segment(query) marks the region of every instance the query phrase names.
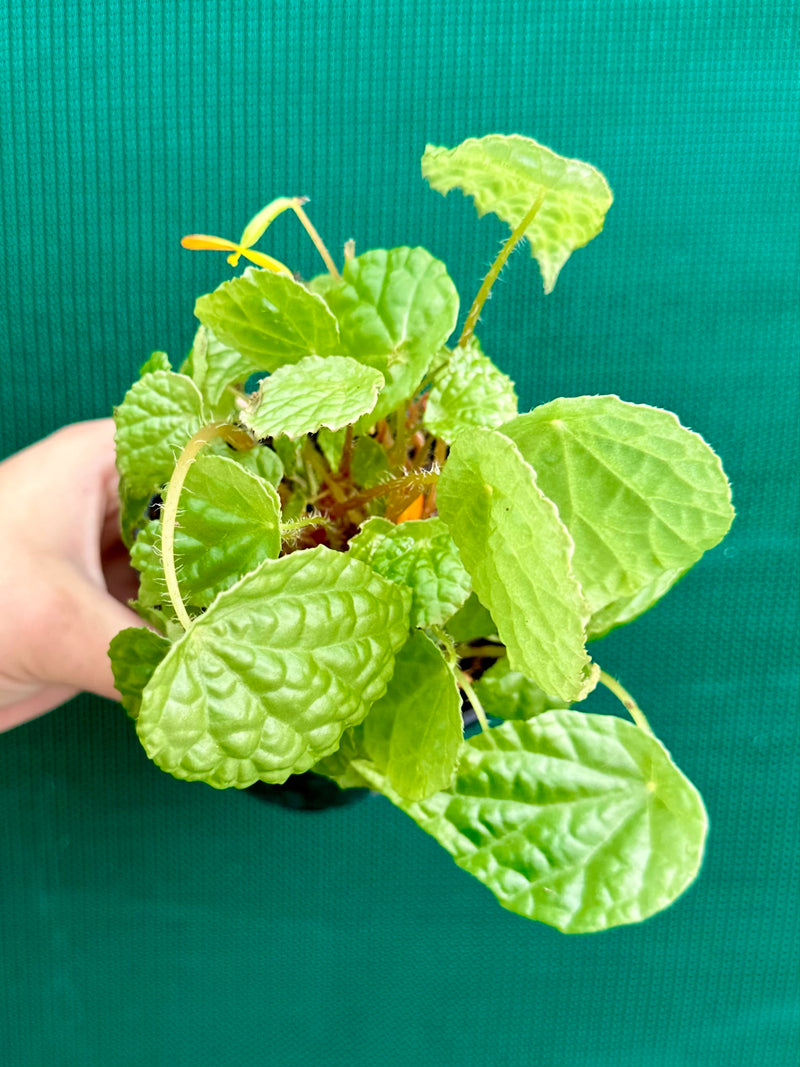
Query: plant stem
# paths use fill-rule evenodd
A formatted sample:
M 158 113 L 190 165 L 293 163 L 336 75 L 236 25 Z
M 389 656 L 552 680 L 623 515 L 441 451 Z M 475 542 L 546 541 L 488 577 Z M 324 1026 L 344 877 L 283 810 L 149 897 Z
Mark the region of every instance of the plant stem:
M 464 347 L 471 338 L 483 307 L 489 295 L 491 289 L 512 251 L 522 237 L 543 203 L 546 191 L 543 187 L 530 209 L 505 243 L 486 276 L 478 292 L 468 313 L 457 347 Z
M 421 491 L 424 486 L 437 483 L 439 473 L 431 471 L 413 471 L 405 476 L 382 483 L 353 496 L 342 502 L 335 510 L 335 514 L 339 515 L 396 491 L 418 487 Z
M 187 475 L 197 455 L 206 444 L 217 437 L 232 438 L 230 442 L 236 448 L 236 434 L 229 432 L 237 429 L 224 423 L 213 423 L 204 427 L 193 436 L 181 452 L 167 487 L 162 514 L 162 536 L 161 540 L 162 564 L 169 596 L 174 610 L 183 628 L 188 629 L 192 621 L 186 610 L 181 597 L 174 557 L 174 539 L 180 495 Z
M 340 274 L 331 256 L 312 223 L 301 205 L 301 199 L 295 198 L 292 203 L 293 209 L 321 256 L 329 271 L 335 278 L 339 278 Z
M 338 471 L 341 476 L 345 477 L 349 476 L 353 450 L 354 432 L 352 423 L 347 425 Z
M 617 697 L 626 709 L 637 726 L 645 732 L 654 737 L 654 733 L 645 716 L 635 701 L 625 688 L 615 679 L 602 670 L 599 671 L 599 681 L 611 692 Z
M 466 694 L 471 706 L 474 711 L 482 732 L 493 745 L 495 745 L 495 739 L 491 736 L 491 732 L 486 713 L 469 680 L 464 672 L 459 671 L 459 684 Z

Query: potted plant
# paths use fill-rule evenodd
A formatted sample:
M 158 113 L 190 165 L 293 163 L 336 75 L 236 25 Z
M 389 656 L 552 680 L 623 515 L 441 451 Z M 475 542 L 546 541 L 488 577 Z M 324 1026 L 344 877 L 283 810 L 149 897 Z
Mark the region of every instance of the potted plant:
M 243 257 L 252 265 L 195 303 L 200 326 L 188 358 L 174 371 L 164 353 L 154 352 L 115 414 L 123 533 L 141 582 L 135 607 L 149 627 L 125 630 L 109 649 L 119 690 L 147 754 L 166 772 L 221 788 L 280 782 L 313 770 L 345 789 L 369 789 L 386 795 L 493 891 L 504 907 L 572 933 L 640 921 L 671 903 L 693 880 L 701 862 L 707 821 L 701 797 L 672 761 L 632 698 L 591 659 L 586 644 L 649 609 L 727 530 L 733 517 L 729 487 L 717 455 L 671 413 L 609 395 L 561 398 L 519 414 L 513 383 L 483 351 L 475 331 L 489 290 L 515 245 L 527 238 L 549 293 L 567 257 L 599 232 L 613 197 L 602 174 L 584 162 L 563 158 L 526 137 L 492 135 L 448 149 L 428 146 L 422 160 L 423 177 L 442 194 L 456 187 L 508 223 L 512 232 L 481 287 L 453 344 L 460 299 L 443 263 L 420 247 L 346 251 L 341 271 L 320 240 L 298 198 L 277 199 L 250 221 L 238 243 L 198 234 L 183 239 L 185 247 L 225 249 L 233 266 Z M 326 270 L 308 281 L 253 247 L 278 213 L 294 211 L 320 251 Z M 599 684 L 616 693 L 632 720 L 585 711 L 582 703 Z M 472 709 L 478 732 L 463 731 L 462 706 Z

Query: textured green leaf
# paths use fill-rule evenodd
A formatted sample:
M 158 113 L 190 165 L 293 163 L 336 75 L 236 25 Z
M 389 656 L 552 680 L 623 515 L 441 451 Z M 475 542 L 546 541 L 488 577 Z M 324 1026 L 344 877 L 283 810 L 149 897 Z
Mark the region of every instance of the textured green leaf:
M 503 657 L 483 674 L 475 686 L 475 692 L 487 715 L 503 719 L 526 720 L 553 708 L 563 707 L 563 702 L 548 696 L 524 675 L 511 669 L 507 657 Z
M 142 377 L 147 374 L 160 370 L 171 371 L 172 367 L 167 353 L 160 351 L 154 351 L 140 369 L 139 376 Z
M 386 384 L 370 417 L 374 421 L 391 412 L 419 388 L 432 361 L 455 327 L 459 304 L 457 291 L 443 264 L 421 248 L 400 247 L 388 251 L 380 249 L 370 251 L 346 261 L 341 281 L 325 288 L 324 297 L 339 322 L 342 352 L 381 372 Z
M 169 602 L 168 594 L 161 559 L 161 519 L 148 521 L 142 526 L 130 551 L 131 564 L 139 573 L 138 602 L 144 608 L 156 608 Z
M 335 431 L 345 427 L 373 409 L 384 380 L 382 374 L 348 357 L 330 357 L 308 356 L 295 364 L 283 367 L 263 379 L 249 406 L 240 413 L 240 421 L 261 439 L 282 434 L 293 439 L 315 432 L 322 427 Z
M 393 672 L 395 654 L 408 638 L 408 594 L 348 555 L 321 547 L 266 561 L 217 598 L 163 659 L 144 692 L 136 730 L 149 756 L 165 771 L 188 780 L 203 780 L 216 787 L 246 787 L 258 779 L 281 783 L 291 774 L 303 772 L 338 747 L 343 730 L 363 720 L 374 701 L 382 695 Z
M 335 781 L 341 789 L 360 788 L 378 789 L 374 781 L 384 779 L 367 755 L 363 745 L 363 729 L 360 725 L 348 729 L 343 733 L 339 746 L 335 751 L 313 765 L 313 771 Z M 366 779 L 358 768 L 364 766 L 369 768 L 370 780 Z
M 385 694 L 373 706 L 364 722 L 354 731 L 361 734 L 364 751 L 389 781 L 398 794 L 407 800 L 422 800 L 451 785 L 459 759 L 463 736 L 460 694 L 452 673 L 435 644 L 421 630 L 416 630 L 397 655 L 394 673 Z
M 426 627 L 443 623 L 463 604 L 470 592 L 470 578 L 461 562 L 457 548 L 445 524 L 438 518 L 408 521 L 398 525 L 378 516 L 367 520 L 349 544 L 350 555 L 367 563 L 379 574 L 397 584 L 410 589 L 412 596 L 410 620 L 412 626 Z
M 488 357 L 483 354 L 478 341 L 474 336 L 466 346 L 459 346 L 453 351 L 448 366 L 437 378 L 428 396 L 424 419 L 425 425 L 436 436 L 451 442 L 461 430 L 472 426 L 495 427 L 515 417 L 517 413 L 517 399 L 513 383 L 510 378 L 501 372 Z
M 673 413 L 650 407 L 625 403 L 615 396 L 588 396 L 553 401 L 502 426 L 502 433 L 514 440 L 524 457 L 536 471 L 539 487 L 555 504 L 576 545 L 573 566 L 592 614 L 588 631 L 595 637 L 646 609 L 727 532 L 733 517 L 730 489 L 718 458 L 700 436 L 682 427 Z
M 121 696 L 121 703 L 130 716 L 134 718 L 138 715 L 142 691 L 155 670 L 170 648 L 170 642 L 164 637 L 145 627 L 132 627 L 121 631 L 113 638 L 109 647 L 109 653 L 115 685 Z
M 513 231 L 522 221 L 542 192 L 545 199 L 525 233 L 540 268 L 546 293 L 551 292 L 561 269 L 573 250 L 585 245 L 603 229 L 605 215 L 614 200 L 607 181 L 599 171 L 585 162 L 560 156 L 533 140 L 519 135 L 490 135 L 479 139 L 470 139 L 453 149 L 428 145 L 422 159 L 422 174 L 434 189 L 444 194 L 457 187 L 473 199 L 479 216 L 492 212 L 508 223 Z
M 450 531 L 479 598 L 490 612 L 508 652 L 512 668 L 531 678 L 545 691 L 567 702 L 582 699 L 595 684 L 584 647 L 587 610 L 571 568 L 573 545 L 553 503 L 540 492 L 533 470 L 523 459 L 514 443 L 496 431 L 478 428 L 462 431 L 453 445 L 437 486 L 437 506 Z
M 278 558 L 281 546 L 279 497 L 273 486 L 243 468 L 233 459 L 211 454 L 200 454 L 188 471 L 180 498 L 175 532 L 174 553 L 181 595 L 185 605 L 207 607 L 218 593 L 232 585 L 264 560 Z M 161 523 L 159 519 L 142 532 L 131 553 L 132 563 L 140 572 L 139 600 L 148 605 L 170 604 L 161 559 Z
M 220 343 L 236 351 L 230 357 L 217 354 L 209 361 L 205 386 L 215 392 L 230 382 L 245 380 L 252 373 L 260 371 L 273 372 L 285 364 L 293 364 L 308 355 L 328 355 L 340 352 L 337 325 L 323 299 L 286 275 L 248 268 L 241 276 L 224 283 L 213 292 L 198 299 L 194 308 L 197 318 L 212 331 Z M 236 360 L 235 353 L 241 353 L 241 361 Z
M 655 738 L 622 719 L 567 710 L 551 710 L 527 722 L 510 722 L 467 741 L 454 786 L 424 801 L 400 806 L 451 853 L 457 864 L 486 884 L 505 908 L 572 933 L 584 933 L 640 921 L 670 905 L 696 877 L 702 858 L 708 820 L 700 797 Z
M 169 481 L 178 455 L 189 440 L 203 425 L 204 415 L 201 395 L 189 377 L 164 370 L 147 374 L 132 386 L 121 405 L 115 408 L 117 466 L 124 483 L 125 492 L 137 500 L 146 500 Z
M 153 493 L 149 488 L 145 493 L 140 490 L 136 493 L 132 492 L 128 487 L 124 477 L 120 477 L 118 491 L 120 503 L 120 535 L 123 543 L 129 550 L 133 544 L 136 534 L 147 521 L 147 512 Z

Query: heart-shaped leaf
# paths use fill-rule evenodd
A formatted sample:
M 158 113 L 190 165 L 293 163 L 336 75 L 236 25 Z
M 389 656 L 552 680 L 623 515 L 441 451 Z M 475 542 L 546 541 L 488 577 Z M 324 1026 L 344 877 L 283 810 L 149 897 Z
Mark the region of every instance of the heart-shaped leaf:
M 300 773 L 337 748 L 343 730 L 362 721 L 374 701 L 382 695 L 393 672 L 396 652 L 407 640 L 409 594 L 348 555 L 320 547 L 267 561 L 220 595 L 172 647 L 144 689 L 136 730 L 149 756 L 163 769 L 180 778 L 205 781 L 216 787 L 244 787 L 258 780 L 282 782 L 292 773 Z
M 700 436 L 684 428 L 672 413 L 647 406 L 630 404 L 612 395 L 556 399 L 502 426 L 501 432 L 513 440 L 535 471 L 540 488 L 555 504 L 576 545 L 572 565 L 592 614 L 587 630 L 597 637 L 651 606 L 704 552 L 721 541 L 732 521 L 731 491 L 718 458 Z
M 467 740 L 454 787 L 419 803 L 408 804 L 388 795 L 449 851 L 458 864 L 489 887 L 505 908 L 572 933 L 585 933 L 642 920 L 671 904 L 694 879 L 701 863 L 708 821 L 699 793 L 674 764 L 660 742 L 624 719 L 553 709 L 527 722 L 510 722 Z

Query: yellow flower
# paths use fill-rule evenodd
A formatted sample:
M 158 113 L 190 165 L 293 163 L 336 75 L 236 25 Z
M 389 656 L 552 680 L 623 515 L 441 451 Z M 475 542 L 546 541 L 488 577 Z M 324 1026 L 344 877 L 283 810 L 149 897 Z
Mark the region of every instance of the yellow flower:
M 246 226 L 238 243 L 212 235 L 200 234 L 187 235 L 181 239 L 182 247 L 194 250 L 218 250 L 231 252 L 227 259 L 232 266 L 236 266 L 242 256 L 259 266 L 277 273 L 291 274 L 289 268 L 272 257 L 251 248 L 260 238 L 274 219 L 285 210 L 292 209 L 296 211 L 305 202 L 305 198 L 290 198 L 282 197 L 271 202 L 255 215 Z

